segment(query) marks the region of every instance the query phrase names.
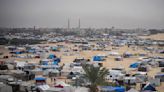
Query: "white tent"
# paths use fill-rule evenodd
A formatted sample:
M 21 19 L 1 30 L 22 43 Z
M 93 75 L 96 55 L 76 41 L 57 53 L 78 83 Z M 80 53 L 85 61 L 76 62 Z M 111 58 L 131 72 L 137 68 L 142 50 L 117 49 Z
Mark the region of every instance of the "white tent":
M 114 52 L 109 52 L 108 55 L 117 56 L 120 54 L 117 52 L 112 51 Z
M 50 88 L 49 85 L 39 85 L 38 88 L 41 92 L 45 92 L 46 90 Z
M 16 63 L 16 67 L 24 67 L 26 65 L 24 64 L 28 64 L 24 61 L 21 61 Z
M 56 86 L 60 85 L 66 87 L 64 86 L 69 86 L 71 85 L 64 83 L 66 82 L 60 81 L 56 81 L 55 87 Z

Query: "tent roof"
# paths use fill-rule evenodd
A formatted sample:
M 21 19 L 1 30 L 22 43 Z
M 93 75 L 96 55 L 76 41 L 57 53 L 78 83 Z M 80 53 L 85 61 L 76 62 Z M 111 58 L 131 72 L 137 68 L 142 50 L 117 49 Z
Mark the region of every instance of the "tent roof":
M 37 81 L 46 80 L 46 78 L 42 77 L 37 77 L 33 80 L 39 80 Z

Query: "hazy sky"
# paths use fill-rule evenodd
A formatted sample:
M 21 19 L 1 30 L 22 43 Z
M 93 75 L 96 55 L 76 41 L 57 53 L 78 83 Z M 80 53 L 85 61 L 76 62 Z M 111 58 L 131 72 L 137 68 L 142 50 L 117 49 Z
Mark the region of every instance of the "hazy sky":
M 67 22 L 68 18 L 70 19 L 70 23 L 71 27 L 77 27 L 78 25 L 78 20 L 80 17 L 81 21 L 81 27 L 92 27 L 101 28 L 114 26 L 117 28 L 136 28 L 140 27 L 141 28 L 164 28 L 164 0 L 0 0 L 0 27 L 31 27 L 35 25 L 37 27 L 67 27 Z

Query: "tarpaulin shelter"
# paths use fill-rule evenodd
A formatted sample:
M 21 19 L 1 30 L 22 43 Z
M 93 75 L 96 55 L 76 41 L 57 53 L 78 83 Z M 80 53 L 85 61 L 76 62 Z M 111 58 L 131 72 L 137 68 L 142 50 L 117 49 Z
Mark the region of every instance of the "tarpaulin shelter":
M 58 47 L 51 47 L 51 50 L 54 51 L 58 51 Z
M 48 65 L 49 61 L 49 59 L 44 59 L 40 61 L 40 64 L 43 65 Z
M 155 79 L 156 78 L 160 79 L 161 82 L 164 82 L 164 73 L 160 74 L 155 75 Z
M 116 59 L 114 60 L 118 61 L 122 61 L 124 59 L 120 56 L 118 56 L 114 58 Z
M 36 52 L 35 49 L 30 49 L 26 52 L 31 53 L 35 53 Z
M 123 87 L 119 87 L 107 86 L 101 86 L 100 88 L 101 92 L 125 92 L 125 88 Z
M 101 56 L 93 56 L 93 61 L 103 61 L 105 59 Z
M 127 58 L 132 56 L 134 55 L 128 52 L 125 52 L 123 55 L 124 58 Z
M 143 89 L 141 90 L 146 91 L 158 91 L 156 89 L 152 84 L 148 83 L 143 87 Z
M 50 54 L 48 57 L 48 59 L 52 59 L 56 58 L 56 55 L 54 54 Z
M 46 84 L 46 78 L 42 77 L 37 77 L 33 79 L 35 80 L 37 85 L 41 85 Z
M 140 64 L 139 62 L 134 62 L 136 63 L 133 63 L 128 67 L 133 68 L 138 68 Z
M 52 64 L 55 65 L 59 65 L 57 64 L 61 61 L 60 58 L 57 58 L 53 59 L 53 60 Z
M 37 77 L 33 80 L 39 81 L 46 80 L 46 78 L 42 77 Z

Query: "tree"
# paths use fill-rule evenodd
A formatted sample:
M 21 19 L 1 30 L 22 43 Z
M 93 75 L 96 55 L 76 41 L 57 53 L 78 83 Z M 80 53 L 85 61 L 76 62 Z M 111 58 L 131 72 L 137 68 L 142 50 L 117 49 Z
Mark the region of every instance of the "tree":
M 93 65 L 85 64 L 82 66 L 85 72 L 84 77 L 85 75 L 85 79 L 86 78 L 89 80 L 90 84 L 89 89 L 90 87 L 90 92 L 98 92 L 98 90 L 97 86 L 102 85 L 107 82 L 105 82 L 105 77 L 108 73 L 108 69 L 100 67 L 95 66 Z

